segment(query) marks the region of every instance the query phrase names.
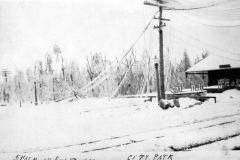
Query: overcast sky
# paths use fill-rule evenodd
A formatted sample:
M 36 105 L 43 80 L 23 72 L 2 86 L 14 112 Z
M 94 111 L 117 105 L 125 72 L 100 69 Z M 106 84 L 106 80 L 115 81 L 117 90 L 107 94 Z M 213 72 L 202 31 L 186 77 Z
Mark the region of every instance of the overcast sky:
M 78 1 L 64 0 L 44 1 L 0 1 L 0 70 L 7 68 L 14 71 L 16 68 L 25 69 L 27 66 L 33 68 L 34 61 L 39 60 L 44 61 L 44 57 L 47 52 L 52 53 L 54 43 L 60 47 L 64 58 L 71 60 L 77 60 L 81 67 L 85 66 L 85 57 L 92 53 L 98 52 L 106 55 L 108 59 L 112 60 L 116 57 L 120 58 L 123 53 L 127 51 L 142 32 L 158 8 L 144 5 L 142 0 L 121 0 L 117 1 L 105 0 L 98 1 L 94 0 Z M 191 20 L 200 21 L 189 15 L 190 20 L 183 17 L 184 14 L 179 11 L 164 11 L 164 16 L 171 19 L 171 22 L 166 22 L 167 26 L 164 29 L 164 42 L 165 54 L 167 48 L 173 51 L 173 59 L 180 60 L 184 49 L 186 49 L 192 61 L 205 50 L 209 50 L 212 53 L 228 56 L 228 54 L 220 50 L 209 46 L 204 43 L 232 52 L 238 53 L 240 48 L 239 42 L 240 36 L 240 27 L 213 27 L 200 24 Z M 157 30 L 152 27 L 158 23 L 155 19 L 143 37 L 139 41 L 134 48 L 139 57 L 140 57 L 144 49 L 148 51 L 153 55 L 159 55 L 158 34 Z M 177 29 L 178 30 L 169 29 L 169 25 Z M 170 32 L 174 37 L 169 36 Z M 190 35 L 191 37 L 185 35 Z

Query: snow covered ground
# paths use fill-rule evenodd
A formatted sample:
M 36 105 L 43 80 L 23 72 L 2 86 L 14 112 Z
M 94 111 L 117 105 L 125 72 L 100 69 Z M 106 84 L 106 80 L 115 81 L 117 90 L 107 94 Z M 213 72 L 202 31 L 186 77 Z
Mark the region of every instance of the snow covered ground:
M 152 102 L 144 102 L 144 99 L 125 98 L 113 99 L 104 98 L 100 99 L 90 98 L 72 102 L 62 102 L 38 105 L 23 103 L 21 108 L 16 104 L 4 106 L 0 106 L 0 153 L 37 152 L 46 152 L 54 150 L 64 152 L 94 152 L 92 151 L 102 152 L 121 151 L 123 152 L 131 150 L 136 151 L 160 151 L 191 150 L 195 151 L 202 150 L 219 150 L 225 148 L 232 150 L 240 147 L 240 91 L 233 89 L 217 94 L 209 94 L 217 97 L 217 103 L 212 99 L 207 100 L 200 105 L 196 105 L 190 108 L 185 106 L 178 108 L 176 107 L 163 110 L 158 106 L 155 98 Z M 181 99 L 186 102 L 185 104 L 190 101 L 186 99 Z

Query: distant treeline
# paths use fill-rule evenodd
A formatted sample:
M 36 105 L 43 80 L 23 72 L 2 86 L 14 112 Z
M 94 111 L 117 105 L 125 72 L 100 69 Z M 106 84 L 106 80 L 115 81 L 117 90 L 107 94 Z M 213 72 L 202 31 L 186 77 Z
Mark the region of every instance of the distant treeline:
M 53 48 L 53 54 L 46 53 L 44 61 L 39 60 L 35 62 L 34 66 L 25 70 L 18 70 L 12 77 L 8 77 L 8 81 L 0 84 L 0 101 L 12 101 L 14 102 L 19 101 L 23 102 L 28 101 L 34 101 L 35 95 L 35 81 L 36 83 L 38 101 L 42 102 L 45 101 L 52 101 L 73 94 L 71 88 L 75 90 L 79 90 L 89 82 L 95 78 L 104 70 L 113 63 L 100 53 L 91 54 L 90 57 L 86 57 L 86 66 L 82 69 L 79 68 L 79 64 L 74 60 L 70 61 L 64 58 L 59 47 L 56 44 Z M 151 57 L 147 51 L 143 51 L 141 60 L 136 60 L 136 52 L 132 51 L 115 69 L 113 74 L 98 86 L 85 93 L 89 97 L 100 97 L 113 96 L 113 94 L 120 95 L 136 94 L 145 93 L 156 92 L 156 71 L 153 62 L 153 57 Z M 185 71 L 192 66 L 186 50 L 184 50 L 183 57 L 180 63 L 174 63 L 169 60 L 169 58 L 165 58 L 165 71 L 166 89 L 168 90 L 175 85 L 183 85 L 183 88 L 189 88 L 192 82 L 201 82 L 207 85 L 207 77 L 203 77 L 198 75 L 185 76 Z M 193 64 L 195 64 L 208 56 L 209 52 L 203 52 L 201 58 L 197 57 Z M 59 72 L 54 71 L 52 67 L 53 63 L 58 63 L 61 67 Z

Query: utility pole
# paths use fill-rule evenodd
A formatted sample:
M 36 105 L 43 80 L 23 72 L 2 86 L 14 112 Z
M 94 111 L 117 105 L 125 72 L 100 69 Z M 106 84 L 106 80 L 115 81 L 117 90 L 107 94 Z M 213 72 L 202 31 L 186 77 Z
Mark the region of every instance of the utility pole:
M 163 34 L 162 27 L 166 26 L 164 22 L 163 24 L 163 21 L 171 21 L 168 19 L 162 18 L 162 8 L 164 7 L 162 7 L 164 3 L 160 0 L 157 2 L 160 4 L 153 4 L 148 2 L 144 2 L 144 4 L 149 5 L 155 6 L 159 7 L 159 16 L 158 18 L 154 17 L 154 19 L 158 19 L 159 21 L 159 26 L 154 26 L 154 29 L 158 29 L 159 31 L 159 51 L 160 67 L 160 93 L 161 99 L 165 99 L 165 92 L 164 75 L 164 65 L 163 48 Z
M 160 46 L 159 50 L 160 52 L 160 57 L 159 55 L 160 59 L 160 94 L 162 99 L 165 99 L 165 92 L 164 77 L 164 65 L 163 50 L 163 34 L 162 27 L 164 27 L 163 23 L 162 22 L 162 7 L 159 7 L 159 45 L 160 43 L 159 47 Z
M 5 79 L 6 85 L 4 86 L 3 95 L 4 103 L 6 99 L 8 102 L 9 100 L 9 96 L 6 96 L 9 94 L 7 94 L 5 89 L 7 85 L 7 78 L 10 73 L 11 75 L 11 71 L 6 70 L 8 69 L 3 69 L 1 72 L 3 77 L 5 77 Z
M 11 75 L 11 71 L 6 70 L 8 69 L 4 69 L 0 72 L 2 72 L 2 76 L 5 77 L 5 81 L 7 84 L 7 77 L 10 73 Z
M 160 92 L 159 81 L 159 77 L 158 64 L 158 60 L 156 56 L 155 57 L 154 62 L 156 70 L 157 86 L 157 90 L 158 100 L 158 105 L 160 101 Z
M 35 106 L 38 105 L 37 100 L 37 93 L 36 82 L 34 82 L 35 92 Z
M 40 98 L 42 103 L 42 85 L 40 80 L 39 84 L 40 90 L 39 100 L 40 102 Z

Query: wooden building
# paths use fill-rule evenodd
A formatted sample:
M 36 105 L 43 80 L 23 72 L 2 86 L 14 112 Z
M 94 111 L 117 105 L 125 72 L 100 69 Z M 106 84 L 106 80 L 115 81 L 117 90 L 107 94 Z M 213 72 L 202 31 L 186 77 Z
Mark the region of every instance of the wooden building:
M 230 78 L 230 85 L 232 81 L 233 82 L 236 83 L 236 78 L 239 79 L 240 77 L 240 57 L 237 58 L 239 59 L 235 59 L 231 57 L 226 56 L 226 58 L 214 55 L 209 55 L 208 57 L 197 63 L 197 64 L 190 68 L 185 72 L 187 74 L 185 75 L 192 74 L 204 74 L 208 75 L 208 86 L 218 85 L 216 84 L 218 84 L 217 80 L 219 79 L 226 78 Z

